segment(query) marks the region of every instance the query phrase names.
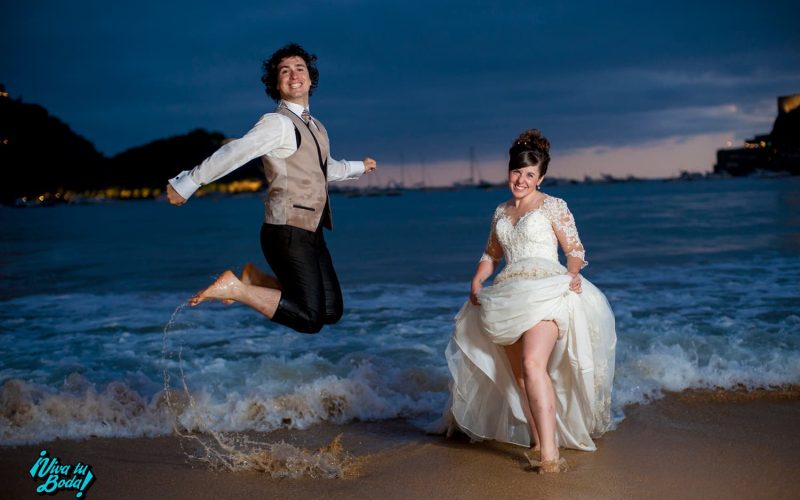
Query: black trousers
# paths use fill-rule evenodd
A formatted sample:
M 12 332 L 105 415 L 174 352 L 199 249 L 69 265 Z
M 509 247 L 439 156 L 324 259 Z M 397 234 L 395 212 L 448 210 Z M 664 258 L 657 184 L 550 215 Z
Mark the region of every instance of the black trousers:
M 286 225 L 276 225 L 264 223 L 262 227 L 260 237 L 262 250 L 266 259 L 282 286 L 282 296 L 272 320 L 303 333 L 318 333 L 324 325 L 337 323 L 343 314 L 343 302 L 341 288 L 326 244 L 324 240 L 322 225 L 314 232 Z

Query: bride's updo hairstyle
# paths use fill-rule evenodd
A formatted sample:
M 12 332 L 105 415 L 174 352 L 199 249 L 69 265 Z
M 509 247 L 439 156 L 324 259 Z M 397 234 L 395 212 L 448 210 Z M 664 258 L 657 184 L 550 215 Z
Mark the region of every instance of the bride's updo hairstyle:
M 520 134 L 518 138 L 514 141 L 509 151 L 509 171 L 529 166 L 539 166 L 539 176 L 545 176 L 550 159 L 549 153 L 550 145 L 548 140 L 544 137 L 538 129 L 529 129 Z

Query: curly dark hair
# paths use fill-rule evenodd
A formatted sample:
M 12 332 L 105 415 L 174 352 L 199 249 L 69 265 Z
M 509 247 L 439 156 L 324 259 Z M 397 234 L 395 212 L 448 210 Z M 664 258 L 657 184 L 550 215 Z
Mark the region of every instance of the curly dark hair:
M 539 166 L 539 176 L 545 176 L 550 159 L 549 151 L 550 147 L 550 142 L 541 133 L 538 129 L 530 129 L 521 133 L 517 139 L 513 142 L 509 152 L 509 171 L 528 166 Z
M 278 66 L 284 59 L 295 56 L 302 58 L 305 62 L 308 68 L 311 83 L 309 96 L 317 86 L 319 78 L 319 72 L 316 66 L 317 56 L 308 52 L 302 47 L 295 43 L 289 43 L 272 54 L 269 59 L 263 61 L 262 67 L 263 71 L 261 79 L 265 86 L 265 91 L 267 95 L 277 102 L 281 99 L 280 91 L 278 88 Z

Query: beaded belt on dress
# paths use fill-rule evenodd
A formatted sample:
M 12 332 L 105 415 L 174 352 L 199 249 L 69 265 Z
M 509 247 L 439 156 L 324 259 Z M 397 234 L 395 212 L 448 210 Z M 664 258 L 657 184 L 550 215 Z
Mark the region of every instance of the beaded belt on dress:
M 564 274 L 561 271 L 552 269 L 534 268 L 525 268 L 517 269 L 506 267 L 501 271 L 493 281 L 494 286 L 510 279 L 526 278 L 527 279 L 539 279 Z

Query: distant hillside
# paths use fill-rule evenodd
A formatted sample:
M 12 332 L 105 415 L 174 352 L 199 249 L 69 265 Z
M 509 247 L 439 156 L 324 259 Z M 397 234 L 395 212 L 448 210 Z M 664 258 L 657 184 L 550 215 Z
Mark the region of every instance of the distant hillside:
M 105 158 L 94 147 L 92 143 L 72 131 L 67 124 L 52 116 L 43 107 L 10 98 L 4 88 L 0 85 L 0 161 L 5 177 L 0 188 L 0 197 L 5 200 L 28 194 L 32 194 L 54 190 L 59 188 L 72 189 L 87 187 L 98 187 L 97 175 Z
M 198 165 L 226 142 L 224 135 L 218 132 L 211 132 L 201 129 L 197 129 L 186 134 L 158 140 L 124 151 L 106 161 L 104 169 L 106 178 L 105 185 L 127 188 L 164 188 L 167 180 L 184 170 L 189 170 Z M 249 178 L 264 178 L 261 162 L 257 159 L 246 164 L 224 178 L 227 181 Z
M 129 149 L 107 160 L 106 168 L 108 179 L 106 184 L 128 188 L 147 187 L 163 187 L 168 179 L 183 170 L 192 169 L 222 145 L 226 138 L 220 133 L 197 129 L 187 134 L 154 141 L 144 145 Z
M 0 165 L 8 175 L 0 188 L 0 201 L 9 202 L 24 196 L 36 196 L 48 192 L 93 190 L 111 187 L 129 188 L 163 188 L 167 180 L 181 171 L 193 168 L 219 148 L 226 140 L 223 134 L 197 129 L 186 134 L 162 139 L 124 151 L 110 158 L 105 157 L 96 150 L 92 143 L 72 131 L 67 124 L 49 114 L 45 108 L 11 98 L 0 84 Z M 260 160 L 253 160 L 224 179 L 228 181 L 249 178 L 263 178 Z

